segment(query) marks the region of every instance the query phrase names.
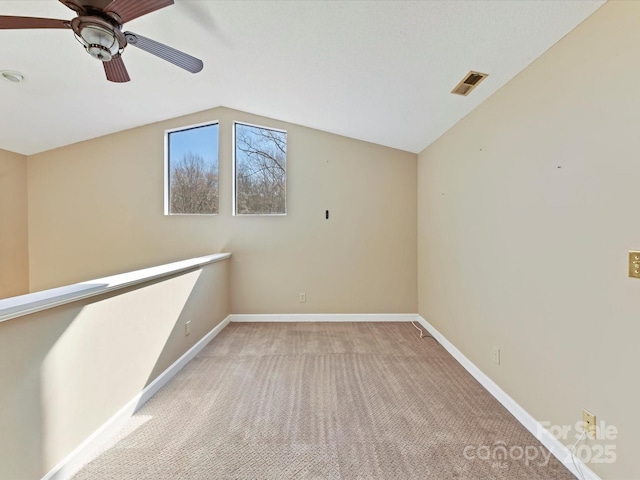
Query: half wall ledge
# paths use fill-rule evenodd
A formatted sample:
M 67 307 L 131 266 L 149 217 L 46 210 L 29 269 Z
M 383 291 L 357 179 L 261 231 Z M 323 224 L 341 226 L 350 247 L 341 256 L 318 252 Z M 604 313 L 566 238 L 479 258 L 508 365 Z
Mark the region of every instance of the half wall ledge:
M 218 253 L 157 266 L 87 281 L 0 300 L 0 322 L 8 321 L 15 318 L 69 303 L 110 292 L 157 279 L 227 259 L 231 257 L 231 253 Z

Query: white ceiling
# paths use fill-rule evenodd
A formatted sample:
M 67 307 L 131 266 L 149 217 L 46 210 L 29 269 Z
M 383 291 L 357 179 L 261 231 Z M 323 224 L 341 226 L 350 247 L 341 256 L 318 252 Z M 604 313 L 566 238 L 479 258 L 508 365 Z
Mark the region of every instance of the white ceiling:
M 203 59 L 205 67 L 201 73 L 193 75 L 131 46 L 122 54 L 132 80 L 124 85 L 107 82 L 101 65 L 86 53 L 69 30 L 0 30 L 0 70 L 18 70 L 27 76 L 22 84 L 0 81 L 0 148 L 27 155 L 137 126 L 219 106 L 225 106 L 413 152 L 421 151 L 601 6 L 605 0 L 373 1 L 238 1 L 176 0 L 176 4 L 125 24 L 124 29 L 139 33 Z M 1 0 L 0 15 L 36 16 L 69 19 L 75 14 L 55 0 Z M 468 98 L 449 93 L 470 69 L 490 74 Z

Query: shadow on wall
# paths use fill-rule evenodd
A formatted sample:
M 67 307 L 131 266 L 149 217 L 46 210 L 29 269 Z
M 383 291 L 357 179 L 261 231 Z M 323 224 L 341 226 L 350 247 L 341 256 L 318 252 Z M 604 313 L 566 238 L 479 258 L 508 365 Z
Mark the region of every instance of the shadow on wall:
M 41 373 L 40 368 L 45 362 L 45 358 L 58 339 L 72 323 L 83 307 L 75 305 L 71 308 L 67 308 L 64 315 L 55 315 L 57 309 L 52 309 L 52 318 L 48 321 L 35 320 L 33 315 L 18 318 L 0 323 L 0 377 L 2 384 L 0 395 L 0 478 L 40 478 L 44 468 L 44 446 L 42 440 L 45 436 L 44 425 L 44 409 L 42 403 Z
M 223 261 L 147 283 L 46 310 L 0 323 L 0 381 L 3 387 L 0 396 L 0 478 L 38 479 L 47 473 L 117 412 L 177 359 L 229 314 L 228 261 Z M 185 337 L 185 321 L 191 321 L 191 334 Z

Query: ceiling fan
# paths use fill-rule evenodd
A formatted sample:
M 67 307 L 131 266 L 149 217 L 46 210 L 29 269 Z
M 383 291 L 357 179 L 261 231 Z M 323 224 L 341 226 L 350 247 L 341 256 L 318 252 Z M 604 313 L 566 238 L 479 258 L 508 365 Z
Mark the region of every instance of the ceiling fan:
M 102 62 L 108 80 L 114 82 L 128 82 L 130 78 L 121 56 L 125 46 L 131 45 L 157 56 L 192 73 L 197 73 L 203 69 L 203 61 L 168 46 L 132 32 L 122 30 L 122 25 L 129 21 L 173 4 L 175 0 L 58 0 L 64 5 L 76 12 L 77 16 L 71 20 L 67 20 L 31 17 L 0 16 L 0 29 L 28 29 L 39 28 L 72 29 L 76 37 L 90 55 Z

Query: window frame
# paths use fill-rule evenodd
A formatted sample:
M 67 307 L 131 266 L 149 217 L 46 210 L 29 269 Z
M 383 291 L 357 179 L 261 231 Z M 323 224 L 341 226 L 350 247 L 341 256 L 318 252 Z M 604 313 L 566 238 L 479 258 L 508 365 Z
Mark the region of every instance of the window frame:
M 212 120 L 191 125 L 168 129 L 164 130 L 164 208 L 164 216 L 216 216 L 220 214 L 220 162 L 220 124 L 219 120 Z M 171 133 L 190 130 L 213 125 L 218 125 L 218 149 L 217 153 L 218 183 L 218 213 L 171 213 L 170 182 L 170 150 L 170 142 L 169 138 Z
M 232 185 L 232 216 L 243 217 L 285 217 L 288 213 L 288 185 L 289 181 L 288 176 L 288 134 L 287 130 L 261 125 L 253 124 L 249 122 L 234 120 L 232 128 L 232 176 L 233 180 Z M 284 213 L 253 213 L 245 214 L 237 213 L 237 187 L 236 164 L 236 128 L 238 124 L 250 127 L 275 131 L 286 134 L 287 138 L 287 153 L 285 159 L 285 192 Z

